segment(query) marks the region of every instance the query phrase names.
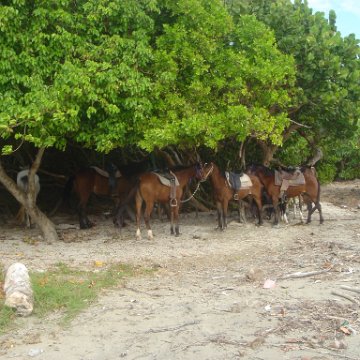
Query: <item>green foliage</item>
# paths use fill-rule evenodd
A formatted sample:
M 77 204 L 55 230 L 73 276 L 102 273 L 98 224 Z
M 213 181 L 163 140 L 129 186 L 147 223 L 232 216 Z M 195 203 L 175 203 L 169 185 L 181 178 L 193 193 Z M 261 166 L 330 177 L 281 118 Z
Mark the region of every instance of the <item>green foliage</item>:
M 313 13 L 306 2 L 298 0 L 292 1 L 288 0 L 274 1 L 255 0 L 251 2 L 250 12 L 255 14 L 258 19 L 264 22 L 275 32 L 278 48 L 286 54 L 291 54 L 295 59 L 297 69 L 296 78 L 297 91 L 295 92 L 293 102 L 299 104 L 294 108 L 289 108 L 290 118 L 299 124 L 303 124 L 307 126 L 304 130 L 305 135 L 314 139 L 314 147 L 325 139 L 348 139 L 356 130 L 356 124 L 360 116 L 360 69 L 359 65 L 360 53 L 359 41 L 352 35 L 342 38 L 340 33 L 336 31 L 336 14 L 331 12 L 329 21 L 325 18 L 323 13 Z
M 333 163 L 323 162 L 316 167 L 317 171 L 318 178 L 321 184 L 322 183 L 329 183 L 333 181 L 335 179 L 337 170 Z
M 122 1 L 100 0 L 51 1 L 9 1 L 0 8 L 0 124 L 1 156 L 8 155 L 22 144 L 29 143 L 37 147 L 54 147 L 64 150 L 69 142 L 105 153 L 118 148 L 139 147 L 148 151 L 173 145 L 182 148 L 206 147 L 215 149 L 228 141 L 239 143 L 247 139 L 257 139 L 269 145 L 281 146 L 283 159 L 294 165 L 308 156 L 306 146 L 293 131 L 304 125 L 302 136 L 312 139 L 315 147 L 325 142 L 351 138 L 357 129 L 360 112 L 360 93 L 359 44 L 353 35 L 343 38 L 336 30 L 336 14 L 331 11 L 329 22 L 321 12 L 313 14 L 307 3 L 299 0 L 227 0 L 223 2 L 216 0 L 136 0 Z M 356 165 L 352 161 L 357 144 L 354 139 L 342 156 L 348 166 L 339 169 L 342 177 L 357 176 Z M 338 157 L 332 164 L 338 167 L 342 160 Z
M 282 164 L 289 166 L 301 165 L 305 163 L 307 159 L 311 157 L 309 146 L 306 140 L 302 137 L 296 133 L 286 142 L 284 144 L 283 148 L 279 151 L 279 155 L 278 157 Z
M 156 80 L 155 85 L 154 116 L 145 131 L 143 140 L 139 144 L 150 151 L 154 145 L 163 147 L 173 143 L 183 147 L 204 145 L 213 149 L 224 139 L 235 136 L 239 141 L 250 135 L 266 138 L 270 136 L 274 142 L 281 143 L 281 133 L 287 122 L 287 116 L 281 111 L 292 103 L 284 87 L 291 86 L 294 76 L 294 65 L 291 57 L 282 54 L 277 50 L 273 33 L 261 23 L 251 16 L 244 16 L 236 25 L 218 1 L 180 1 L 168 3 L 167 11 L 172 15 L 173 23 L 164 25 L 164 33 L 157 37 L 153 71 Z
M 360 125 L 357 129 L 347 140 L 327 138 L 321 144 L 326 152 L 325 162 L 327 166 L 332 168 L 333 178 L 348 180 L 349 179 L 360 178 Z
M 60 2 L 56 1 L 38 2 L 12 2 L 7 6 L 2 6 L 0 34 L 0 91 L 1 95 L 0 120 L 1 136 L 6 139 L 11 138 L 22 139 L 37 146 L 53 146 L 63 149 L 66 145 L 67 139 L 71 138 L 85 146 L 106 152 L 132 141 L 136 142 L 138 134 L 135 130 L 137 123 L 147 117 L 151 106 L 147 96 L 150 91 L 150 81 L 142 72 L 152 57 L 149 36 L 153 28 L 153 20 L 149 14 L 156 10 L 155 1 L 147 0 L 140 1 L 130 0 L 125 2 L 111 1 L 76 1 L 65 0 Z

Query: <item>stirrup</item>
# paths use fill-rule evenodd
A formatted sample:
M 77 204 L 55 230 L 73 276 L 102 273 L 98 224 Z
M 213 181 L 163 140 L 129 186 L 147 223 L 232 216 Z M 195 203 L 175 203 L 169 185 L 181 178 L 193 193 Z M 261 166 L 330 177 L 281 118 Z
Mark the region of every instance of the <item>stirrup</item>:
M 178 199 L 174 198 L 170 200 L 170 206 L 172 207 L 176 207 L 177 205 L 177 200 Z

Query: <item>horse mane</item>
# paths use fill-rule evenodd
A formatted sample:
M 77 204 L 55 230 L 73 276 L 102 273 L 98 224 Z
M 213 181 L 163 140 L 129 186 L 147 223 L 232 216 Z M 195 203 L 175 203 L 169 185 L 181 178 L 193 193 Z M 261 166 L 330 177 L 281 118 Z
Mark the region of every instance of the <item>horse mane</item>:
M 187 165 L 179 164 L 181 165 L 177 165 L 173 166 L 167 170 L 174 171 L 179 171 L 187 169 L 193 166 L 194 165 L 189 166 L 191 165 Z
M 286 172 L 292 174 L 299 169 L 302 171 L 302 168 L 297 166 L 280 166 L 280 168 L 281 170 Z

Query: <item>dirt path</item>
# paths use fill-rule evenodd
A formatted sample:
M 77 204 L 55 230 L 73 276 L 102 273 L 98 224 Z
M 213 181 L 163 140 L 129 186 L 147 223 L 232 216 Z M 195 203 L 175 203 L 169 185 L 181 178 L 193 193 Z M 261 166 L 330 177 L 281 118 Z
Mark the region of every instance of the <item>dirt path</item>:
M 4 267 L 18 260 L 33 270 L 46 269 L 60 261 L 79 267 L 93 268 L 94 261 L 134 263 L 160 268 L 154 275 L 130 280 L 124 286 L 104 292 L 96 303 L 73 320 L 69 328 L 63 329 L 56 324 L 56 313 L 44 321 L 31 318 L 20 319 L 20 329 L 0 337 L 0 358 L 28 359 L 34 349 L 43 351 L 35 358 L 54 360 L 151 359 L 360 359 L 360 341 L 359 304 L 331 293 L 335 291 L 352 297 L 360 303 L 360 295 L 341 288 L 343 286 L 360 287 L 360 211 L 357 207 L 360 202 L 360 181 L 328 185 L 323 191 L 323 207 L 325 222 L 321 227 L 316 213 L 310 225 L 299 225 L 297 220 L 291 220 L 290 225 L 273 228 L 269 222 L 259 228 L 250 223 L 243 225 L 237 223 L 235 217 L 225 232 L 215 231 L 216 214 L 184 214 L 181 219 L 181 237 L 170 237 L 168 222 L 153 221 L 155 240 L 134 241 L 134 225 L 127 226 L 120 239 L 110 220 L 99 217 L 95 228 L 84 231 L 73 229 L 61 230 L 63 241 L 50 245 L 39 242 L 36 230 L 28 231 L 6 227 L 0 233 L 0 258 Z M 331 269 L 318 275 L 297 278 L 281 279 L 284 275 L 301 272 L 321 271 Z M 61 229 L 76 223 L 76 219 L 58 217 L 56 221 Z M 265 279 L 275 280 L 275 288 L 263 289 Z M 350 336 L 343 333 L 350 329 Z

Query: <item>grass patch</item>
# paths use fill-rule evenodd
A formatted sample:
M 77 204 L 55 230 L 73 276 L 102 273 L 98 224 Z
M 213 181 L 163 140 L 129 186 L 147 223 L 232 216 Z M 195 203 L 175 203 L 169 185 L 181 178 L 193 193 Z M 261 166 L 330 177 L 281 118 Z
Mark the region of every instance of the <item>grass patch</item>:
M 61 321 L 64 325 L 76 316 L 81 311 L 94 302 L 101 291 L 104 289 L 113 287 L 119 284 L 126 278 L 153 272 L 155 270 L 149 269 L 137 268 L 127 265 L 113 265 L 108 268 L 95 271 L 85 271 L 71 268 L 61 262 L 51 270 L 41 273 L 30 273 L 31 280 L 34 294 L 34 310 L 32 316 L 43 317 L 54 311 L 61 311 Z M 4 306 L 4 294 L 0 299 L 0 333 L 4 333 L 10 326 L 14 325 L 16 317 L 12 309 Z M 0 284 L 4 278 L 4 274 L 0 271 Z

